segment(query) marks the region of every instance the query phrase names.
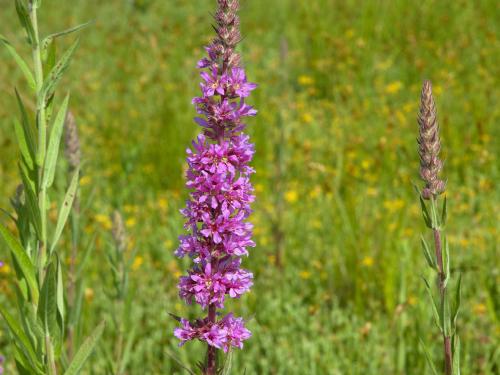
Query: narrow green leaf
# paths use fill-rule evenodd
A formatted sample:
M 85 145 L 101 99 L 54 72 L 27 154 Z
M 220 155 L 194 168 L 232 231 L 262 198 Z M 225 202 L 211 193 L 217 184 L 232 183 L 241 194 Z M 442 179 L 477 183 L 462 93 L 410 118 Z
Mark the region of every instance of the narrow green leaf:
M 453 375 L 460 375 L 461 371 L 460 370 L 460 340 L 458 335 L 457 334 L 454 338 L 453 359 Z
M 443 226 L 446 225 L 447 219 L 447 198 L 445 195 L 442 208 L 441 223 Z
M 10 54 L 14 59 L 24 75 L 27 81 L 30 88 L 35 92 L 36 88 L 36 83 L 31 70 L 28 65 L 16 51 L 14 47 L 10 43 L 4 36 L 0 34 L 0 41 L 7 49 Z
M 441 323 L 441 321 L 440 314 L 433 296 L 431 288 L 427 280 L 423 277 L 422 278 L 425 284 L 425 287 L 430 298 L 432 303 L 431 304 L 433 314 L 436 325 L 440 328 L 441 332 L 443 329 Z
M 424 200 L 420 193 L 419 198 L 422 213 L 426 226 L 431 229 L 433 228 L 432 225 L 432 221 L 430 216 L 426 205 Z
M 435 257 L 431 251 L 429 246 L 424 237 L 422 236 L 421 235 L 421 240 L 423 252 L 427 262 L 430 268 L 436 270 L 436 262 Z
M 59 257 L 57 260 L 57 305 L 58 311 L 62 322 L 62 326 L 64 329 L 65 323 L 64 325 L 66 311 L 65 313 L 64 295 L 64 291 L 63 278 L 61 263 Z
M 71 58 L 77 47 L 79 43 L 77 39 L 63 55 L 60 60 L 53 68 L 48 75 L 44 82 L 39 95 L 44 101 L 51 96 L 60 80 L 63 74 L 69 66 Z
M 35 191 L 35 177 L 30 175 L 30 171 L 28 171 L 24 163 L 19 163 L 19 169 L 22 181 L 23 181 L 24 191 L 26 199 L 26 204 L 29 214 L 31 221 L 39 238 L 41 238 L 41 216 Z
M 42 182 L 42 187 L 49 188 L 53 184 L 58 155 L 59 154 L 60 142 L 62 136 L 67 110 L 69 99 L 69 95 L 67 95 L 64 100 L 57 114 L 51 129 L 48 147 L 44 164 L 44 170 Z
M 233 351 L 231 350 L 230 349 L 225 359 L 224 364 L 221 375 L 230 375 L 231 373 L 232 365 Z
M 463 275 L 459 274 L 457 285 L 456 287 L 455 300 L 453 315 L 452 319 L 454 331 L 456 331 L 457 321 L 458 316 L 460 308 L 461 300 L 461 284 L 462 276 Z
M 441 317 L 442 321 L 441 322 L 443 329 L 444 335 L 447 337 L 451 337 L 452 334 L 451 329 L 451 320 L 449 302 L 448 298 L 448 294 L 445 290 L 441 303 Z
M 14 345 L 14 357 L 16 364 L 16 368 L 19 374 L 20 375 L 31 375 L 35 374 L 40 375 L 45 375 L 42 369 L 42 365 L 38 361 L 33 364 L 31 359 L 27 357 L 27 356 L 23 351 L 18 345 Z
M 79 180 L 79 168 L 74 173 L 68 189 L 61 207 L 60 206 L 58 218 L 54 235 L 50 248 L 50 255 L 53 252 L 61 235 L 68 218 L 71 211 L 74 199 L 75 198 Z
M 28 309 L 28 310 L 24 315 L 31 330 L 38 343 L 42 346 L 42 344 L 45 338 L 45 334 L 43 326 L 39 319 L 37 315 L 34 307 L 32 307 Z
M 33 348 L 29 339 L 19 325 L 17 320 L 0 304 L 0 313 L 4 318 L 8 326 L 10 331 L 16 340 L 17 344 L 22 351 L 26 357 L 31 363 L 31 365 L 35 367 L 35 365 L 37 358 L 34 348 Z
M 53 338 L 58 334 L 57 323 L 57 305 L 56 276 L 56 272 L 54 269 L 54 264 L 50 262 L 46 273 L 40 296 L 40 301 L 38 307 L 38 315 L 44 327 L 45 335 Z
M 444 268 L 445 278 L 443 282 L 444 289 L 447 286 L 450 278 L 450 260 L 449 245 L 448 241 L 446 237 L 444 237 L 444 253 L 443 251 L 444 259 Z
M 438 218 L 437 210 L 436 208 L 437 200 L 433 198 L 431 198 L 430 201 L 430 218 L 432 229 L 438 229 L 440 225 Z
M 94 22 L 95 21 L 89 21 L 87 22 L 68 29 L 64 30 L 63 31 L 51 34 L 44 38 L 42 42 L 42 48 L 48 45 L 54 39 L 58 37 L 64 36 L 78 31 L 88 26 Z
M 422 340 L 423 339 L 419 339 L 421 347 L 424 352 L 424 354 L 431 369 L 433 375 L 439 375 L 435 367 L 431 356 L 427 348 Z
M 33 170 L 35 165 L 34 160 L 31 154 L 22 126 L 17 119 L 14 119 L 14 128 L 17 141 L 22 158 L 29 170 Z
M 27 34 L 28 38 L 30 44 L 35 44 L 35 34 L 31 20 L 28 11 L 25 6 L 22 2 L 21 0 L 15 0 L 16 11 L 19 18 L 21 24 L 25 30 Z
M 45 71 L 50 72 L 54 67 L 56 63 L 56 49 L 57 51 L 55 40 L 53 39 L 45 39 L 42 43 L 42 57 L 45 63 L 44 68 Z
M 103 332 L 105 325 L 104 321 L 98 325 L 92 333 L 83 343 L 78 350 L 76 354 L 71 363 L 64 374 L 67 375 L 75 375 L 79 373 L 87 359 L 92 353 L 96 344 L 100 338 Z
M 7 229 L 7 228 L 0 224 L 0 233 L 6 243 L 10 249 L 20 268 L 25 279 L 26 279 L 34 301 L 38 301 L 39 296 L 36 279 L 35 269 L 30 259 L 24 250 L 21 245 L 13 235 Z
M 35 139 L 31 125 L 29 121 L 28 115 L 22 100 L 17 90 L 15 90 L 16 97 L 20 111 L 21 115 L 21 123 L 28 148 L 30 152 L 31 158 L 34 162 L 36 154 L 36 144 Z M 34 169 L 33 167 L 29 169 Z

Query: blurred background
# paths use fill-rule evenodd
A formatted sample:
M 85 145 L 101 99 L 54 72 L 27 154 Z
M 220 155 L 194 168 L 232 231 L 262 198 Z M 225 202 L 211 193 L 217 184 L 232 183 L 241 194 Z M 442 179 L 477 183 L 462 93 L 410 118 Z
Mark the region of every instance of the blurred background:
M 226 306 L 249 319 L 253 337 L 233 357 L 233 374 L 255 374 L 426 374 L 426 361 L 417 341 L 422 337 L 440 364 L 441 346 L 421 277 L 430 275 L 420 248 L 420 236 L 425 230 L 413 184 L 418 183 L 417 114 L 421 84 L 425 77 L 433 82 L 443 143 L 444 175 L 448 180 L 449 221 L 447 229 L 454 275 L 463 274 L 460 326 L 463 374 L 498 374 L 500 368 L 499 281 L 499 168 L 500 4 L 496 1 L 426 1 L 242 0 L 241 25 L 244 38 L 240 46 L 249 79 L 260 84 L 249 100 L 260 112 L 247 127 L 256 145 L 254 181 L 257 197 L 252 218 L 257 246 L 243 262 L 256 276 L 252 292 Z M 194 342 L 179 350 L 172 332 L 177 324 L 167 313 L 196 318 L 202 314 L 198 306 L 186 306 L 177 296 L 177 279 L 189 267 L 189 260 L 179 260 L 173 255 L 184 222 L 179 212 L 188 194 L 184 188 L 185 150 L 198 132 L 190 99 L 199 93 L 199 76 L 196 66 L 213 34 L 211 27 L 214 0 L 44 0 L 40 21 L 44 35 L 93 19 L 95 23 L 80 33 L 82 41 L 60 91 L 71 90 L 71 109 L 79 126 L 84 164 L 80 196 L 84 207 L 82 245 L 94 247 L 86 268 L 81 332 L 83 336 L 103 318 L 112 322 L 86 371 L 97 374 L 109 373 L 106 362 L 113 349 L 116 326 L 126 331 L 130 348 L 126 374 L 180 374 L 184 372 L 172 357 L 191 365 L 203 358 L 205 347 Z M 24 93 L 27 106 L 33 108 L 21 74 L 5 50 L 0 48 L 0 149 L 0 206 L 6 209 L 19 181 L 12 121 L 15 116 L 14 87 Z M 127 229 L 130 291 L 124 322 L 113 321 L 113 281 L 106 255 L 112 243 L 110 214 L 115 210 L 121 211 Z M 25 57 L 30 57 L 11 1 L 0 0 L 0 30 Z M 0 269 L 1 303 L 8 303 L 13 273 L 8 264 Z M 0 347 L 10 369 L 8 338 L 2 329 Z M 65 166 L 60 167 L 60 195 L 65 190 Z M 71 38 L 62 39 L 58 45 L 61 51 L 69 46 Z M 0 248 L 3 259 L 7 249 Z

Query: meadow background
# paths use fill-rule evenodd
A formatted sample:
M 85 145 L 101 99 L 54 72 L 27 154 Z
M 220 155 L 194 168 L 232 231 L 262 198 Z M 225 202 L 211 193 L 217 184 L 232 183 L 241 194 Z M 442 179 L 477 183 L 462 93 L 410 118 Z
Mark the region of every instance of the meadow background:
M 247 318 L 254 337 L 233 358 L 233 373 L 260 374 L 425 374 L 426 363 L 417 341 L 421 336 L 439 360 L 441 347 L 421 278 L 428 273 L 418 239 L 425 230 L 413 185 L 418 180 L 417 129 L 416 118 L 422 79 L 433 80 L 443 141 L 444 174 L 448 180 L 449 222 L 447 228 L 454 274 L 463 274 L 461 328 L 463 374 L 498 374 L 500 370 L 499 223 L 500 200 L 499 135 L 500 105 L 500 6 L 497 1 L 422 1 L 244 0 L 241 13 L 243 39 L 241 50 L 250 80 L 261 84 L 250 100 L 260 114 L 247 122 L 256 148 L 254 181 L 257 194 L 253 217 L 257 246 L 243 264 L 255 273 L 255 285 L 250 294 L 228 305 Z M 80 193 L 84 209 L 82 247 L 94 247 L 86 266 L 81 334 L 85 336 L 103 317 L 108 323 L 102 342 L 86 368 L 87 373 L 106 374 L 106 358 L 114 349 L 117 326 L 125 332 L 131 349 L 126 374 L 183 374 L 171 355 L 191 364 L 203 357 L 205 348 L 194 342 L 179 350 L 172 332 L 177 323 L 167 313 L 193 317 L 201 315 L 198 306 L 186 306 L 177 296 L 177 280 L 190 263 L 173 257 L 183 220 L 179 212 L 188 193 L 184 188 L 185 149 L 198 131 L 190 99 L 199 93 L 197 63 L 212 35 L 210 14 L 215 2 L 207 0 L 45 0 L 40 19 L 45 34 L 93 19 L 95 23 L 81 34 L 81 44 L 63 84 L 72 94 L 70 106 L 79 126 L 84 162 Z M 25 89 L 21 74 L 4 49 L 0 49 L 0 206 L 6 209 L 19 181 L 12 121 L 16 115 L 13 88 Z M 117 321 L 110 268 L 105 256 L 111 246 L 111 212 L 121 210 L 127 227 L 131 293 L 125 304 L 125 320 Z M 0 0 L 0 31 L 28 57 L 12 1 Z M 8 264 L 0 269 L 0 303 L 10 305 L 12 271 Z M 5 329 L 0 332 L 0 350 L 7 358 L 7 373 L 13 373 Z M 60 167 L 59 193 L 64 195 L 65 169 Z M 5 261 L 8 249 L 1 247 L 0 256 Z

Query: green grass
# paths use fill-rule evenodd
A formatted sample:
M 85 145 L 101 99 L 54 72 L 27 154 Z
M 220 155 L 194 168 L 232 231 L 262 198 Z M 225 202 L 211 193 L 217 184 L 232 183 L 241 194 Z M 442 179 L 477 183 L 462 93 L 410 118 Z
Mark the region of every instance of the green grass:
M 244 264 L 256 274 L 253 292 L 228 306 L 249 318 L 253 337 L 234 357 L 234 374 L 267 374 L 426 374 L 426 363 L 417 341 L 422 336 L 439 364 L 442 349 L 420 277 L 428 274 L 418 238 L 425 230 L 412 184 L 418 181 L 417 128 L 416 119 L 421 81 L 426 77 L 434 83 L 446 163 L 444 173 L 448 181 L 449 219 L 448 230 L 454 274 L 463 273 L 461 328 L 463 374 L 494 374 L 499 372 L 499 265 L 499 165 L 500 9 L 496 1 L 342 1 L 242 0 L 243 57 L 250 79 L 261 85 L 251 100 L 260 113 L 248 126 L 258 151 L 255 158 L 257 197 L 254 216 L 257 246 Z M 179 350 L 172 332 L 176 324 L 166 312 L 193 317 L 201 315 L 197 306 L 186 306 L 177 298 L 176 279 L 190 264 L 172 256 L 183 224 L 179 212 L 187 193 L 183 188 L 184 151 L 198 131 L 190 101 L 198 92 L 199 77 L 195 65 L 211 35 L 210 14 L 214 1 L 203 0 L 135 1 L 71 1 L 44 0 L 40 29 L 47 34 L 94 18 L 95 24 L 82 33 L 81 45 L 61 87 L 72 91 L 71 106 L 80 127 L 84 159 L 83 201 L 88 203 L 83 242 L 89 242 L 96 231 L 96 247 L 88 268 L 86 301 L 83 318 L 85 335 L 103 318 L 112 321 L 107 263 L 103 259 L 111 237 L 105 216 L 117 208 L 124 212 L 131 241 L 138 250 L 130 282 L 135 292 L 128 320 L 137 329 L 128 374 L 182 373 L 167 351 L 191 364 L 203 358 L 204 346 L 195 342 Z M 18 155 L 13 140 L 14 86 L 24 89 L 20 73 L 3 48 L 0 52 L 0 87 L 3 93 L 0 108 L 0 206 L 5 208 L 19 181 L 15 164 Z M 12 3 L 2 8 L 0 31 L 20 48 L 24 45 Z M 105 353 L 112 348 L 113 323 L 108 325 L 102 344 L 87 368 L 90 373 L 103 374 Z M 284 231 L 283 268 L 274 265 L 276 222 Z M 0 272 L 1 304 L 10 299 L 12 274 L 4 269 Z M 11 367 L 6 333 L 0 334 L 0 347 Z M 278 154 L 282 154 L 283 175 L 277 177 Z M 65 178 L 61 168 L 58 182 L 62 194 Z M 283 196 L 283 211 L 275 208 Z M 281 128 L 285 142 L 279 143 Z

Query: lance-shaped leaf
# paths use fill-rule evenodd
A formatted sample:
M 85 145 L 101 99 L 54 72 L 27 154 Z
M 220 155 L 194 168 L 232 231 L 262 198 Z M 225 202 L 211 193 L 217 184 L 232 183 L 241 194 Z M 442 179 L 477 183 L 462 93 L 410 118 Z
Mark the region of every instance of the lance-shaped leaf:
M 19 18 L 21 24 L 25 30 L 27 34 L 29 43 L 32 45 L 34 45 L 36 41 L 35 34 L 31 20 L 28 11 L 25 6 L 21 0 L 15 0 L 15 5 L 17 14 Z
M 27 81 L 29 86 L 34 92 L 36 89 L 36 85 L 35 80 L 31 71 L 28 65 L 16 51 L 14 47 L 10 43 L 4 36 L 0 34 L 0 42 L 5 46 L 7 50 L 14 59 L 17 64 L 21 70 Z
M 105 325 L 104 321 L 98 325 L 92 333 L 83 343 L 78 350 L 71 363 L 64 374 L 65 375 L 74 375 L 78 374 L 88 358 L 92 353 L 95 347 L 103 332 Z
M 432 220 L 427 208 L 425 202 L 420 193 L 419 197 L 421 208 L 422 213 L 426 226 L 431 229 L 433 228 Z
M 17 90 L 15 90 L 16 97 L 20 111 L 21 115 L 21 123 L 25 140 L 29 153 L 31 157 L 30 159 L 34 162 L 36 154 L 36 144 L 35 139 L 31 125 L 29 121 L 28 115 L 22 100 Z M 28 164 L 29 169 L 35 169 L 32 167 Z
M 462 277 L 460 273 L 458 280 L 456 288 L 455 297 L 455 301 L 452 319 L 453 327 L 454 331 L 456 331 L 456 325 L 461 303 L 461 283 Z
M 41 44 L 42 45 L 42 49 L 46 49 L 48 46 L 55 38 L 67 35 L 78 31 L 88 26 L 93 23 L 93 21 L 89 21 L 87 22 L 59 32 L 51 34 L 44 38 Z
M 58 155 L 59 154 L 60 142 L 62 136 L 67 110 L 69 99 L 69 95 L 67 95 L 64 100 L 57 114 L 51 129 L 48 147 L 44 164 L 44 170 L 42 182 L 42 188 L 49 188 L 53 184 Z
M 6 322 L 12 335 L 14 336 L 17 345 L 22 352 L 24 356 L 29 362 L 31 366 L 36 368 L 37 360 L 37 356 L 33 347 L 29 339 L 19 325 L 17 320 L 4 308 L 4 306 L 0 305 L 0 314 L 2 315 Z
M 41 375 L 45 375 L 45 374 L 42 368 L 42 365 L 38 363 L 36 368 L 31 365 L 31 360 L 27 357 L 23 351 L 18 345 L 14 345 L 14 354 L 13 356 L 15 360 L 16 365 L 16 369 L 20 375 L 30 375 L 34 374 Z
M 443 332 L 446 337 L 451 337 L 452 333 L 451 330 L 451 319 L 448 295 L 447 291 L 445 291 L 441 300 L 441 312 L 440 310 L 441 325 L 443 328 Z
M 454 338 L 453 359 L 453 375 L 460 375 L 461 371 L 460 370 L 460 340 L 458 335 L 457 334 Z
M 0 224 L 0 234 L 10 249 L 27 283 L 34 301 L 38 301 L 39 294 L 36 280 L 35 269 L 30 259 L 24 250 L 21 245 L 13 235 L 7 229 L 7 228 Z
M 435 257 L 431 251 L 429 246 L 424 237 L 422 236 L 421 235 L 421 240 L 423 252 L 427 262 L 430 268 L 436 270 L 436 262 Z
M 447 285 L 450 278 L 450 261 L 449 244 L 446 237 L 444 239 L 444 253 L 443 251 L 444 259 L 444 268 L 445 278 L 443 282 L 443 286 L 445 289 Z
M 426 346 L 422 340 L 423 339 L 419 339 L 421 347 L 424 352 L 424 354 L 431 369 L 433 375 L 439 375 L 434 364 L 431 356 Z
M 60 80 L 63 74 L 69 66 L 72 56 L 78 46 L 79 40 L 76 40 L 64 54 L 58 62 L 52 69 L 46 78 L 39 94 L 40 98 L 41 99 L 45 100 L 51 96 Z
M 17 119 L 14 119 L 14 128 L 17 141 L 22 158 L 28 169 L 33 170 L 35 165 L 34 160 L 30 151 L 22 126 Z
M 447 198 L 445 195 L 442 208 L 441 221 L 441 223 L 443 226 L 446 225 L 447 217 Z
M 64 292 L 63 277 L 61 263 L 59 257 L 57 259 L 57 305 L 58 311 L 62 324 L 61 328 L 65 329 L 64 328 L 65 315 Z M 63 331 L 62 329 L 61 334 L 63 337 Z
M 26 199 L 26 206 L 28 210 L 31 223 L 35 229 L 39 239 L 42 237 L 41 225 L 41 216 L 36 195 L 35 190 L 35 184 L 34 180 L 35 178 L 27 169 L 26 165 L 23 163 L 19 163 L 19 169 L 24 188 L 25 195 Z
M 427 280 L 423 277 L 422 276 L 423 281 L 424 281 L 427 292 L 431 301 L 431 305 L 434 318 L 436 324 L 440 329 L 442 332 L 442 328 L 441 321 L 439 311 L 436 304 L 431 288 Z
M 74 201 L 79 180 L 79 169 L 77 169 L 73 176 L 61 207 L 60 206 L 58 218 L 54 235 L 50 248 L 50 254 L 52 254 L 61 235 L 70 213 Z
M 229 375 L 231 374 L 232 366 L 233 351 L 230 349 L 225 359 L 221 374 L 222 375 Z
M 51 263 L 48 268 L 45 277 L 41 291 L 39 304 L 37 313 L 43 324 L 45 335 L 53 338 L 58 334 L 57 329 L 57 307 L 56 274 L 53 263 Z

